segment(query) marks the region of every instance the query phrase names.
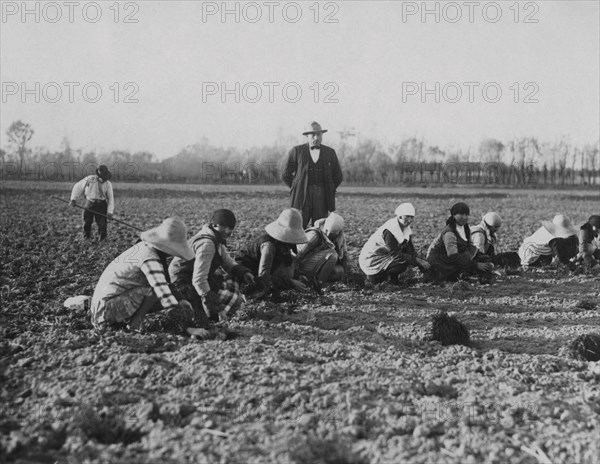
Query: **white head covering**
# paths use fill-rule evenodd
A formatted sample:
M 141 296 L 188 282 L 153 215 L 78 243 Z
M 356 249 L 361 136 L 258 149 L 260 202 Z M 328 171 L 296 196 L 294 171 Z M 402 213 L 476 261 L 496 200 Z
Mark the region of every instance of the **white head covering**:
M 501 226 L 502 220 L 499 214 L 495 212 L 488 212 L 483 216 L 483 220 L 488 226 L 495 227 L 499 227 Z
M 323 228 L 328 234 L 332 234 L 337 235 L 343 230 L 344 226 L 344 220 L 341 216 L 334 212 L 331 212 L 324 222 Z
M 395 211 L 395 215 L 398 217 L 405 216 L 415 216 L 415 210 L 414 206 L 410 203 L 402 203 L 397 207 Z

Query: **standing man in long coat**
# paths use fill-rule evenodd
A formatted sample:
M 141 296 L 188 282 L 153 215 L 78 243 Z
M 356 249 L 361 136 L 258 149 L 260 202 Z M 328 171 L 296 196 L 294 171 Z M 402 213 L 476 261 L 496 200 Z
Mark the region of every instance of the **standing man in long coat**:
M 335 194 L 337 188 L 343 180 L 343 176 L 335 150 L 322 144 L 322 134 L 328 131 L 323 130 L 318 122 L 312 121 L 303 133 L 307 138 L 308 143 L 296 146 L 290 150 L 283 171 L 282 179 L 291 190 L 291 207 L 299 209 L 302 213 L 303 223 L 303 228 L 319 219 L 326 218 L 330 212 L 335 211 Z

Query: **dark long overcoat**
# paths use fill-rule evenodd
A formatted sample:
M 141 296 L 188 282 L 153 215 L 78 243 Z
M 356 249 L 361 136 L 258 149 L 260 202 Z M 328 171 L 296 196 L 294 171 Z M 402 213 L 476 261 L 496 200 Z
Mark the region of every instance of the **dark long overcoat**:
M 293 147 L 288 154 L 282 173 L 282 180 L 290 189 L 291 203 L 291 207 L 301 210 L 305 200 L 308 183 L 308 167 L 311 159 L 309 143 Z M 322 144 L 320 147 L 320 155 L 325 163 L 326 186 L 325 191 L 325 200 L 328 211 L 335 211 L 335 193 L 337 188 L 343 180 L 343 176 L 335 150 Z

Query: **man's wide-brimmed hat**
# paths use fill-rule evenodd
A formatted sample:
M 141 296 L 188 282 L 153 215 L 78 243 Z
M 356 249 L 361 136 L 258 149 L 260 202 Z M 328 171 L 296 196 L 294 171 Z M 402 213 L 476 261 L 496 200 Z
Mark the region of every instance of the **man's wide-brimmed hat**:
M 298 209 L 292 208 L 287 208 L 282 211 L 277 220 L 265 226 L 265 230 L 269 235 L 275 239 L 285 243 L 296 244 L 307 242 L 307 237 L 302 227 L 302 218 L 301 213 Z
M 322 129 L 321 125 L 317 122 L 313 121 L 307 125 L 304 132 L 303 131 L 302 135 L 306 135 L 316 133 L 324 133 L 328 131 L 326 129 Z
M 112 177 L 112 173 L 111 173 L 106 165 L 99 165 L 97 169 L 96 170 L 96 175 L 102 179 L 103 180 L 110 180 Z
M 159 226 L 149 230 L 145 231 L 140 234 L 141 239 L 157 249 L 172 256 L 176 256 L 188 260 L 194 258 L 194 252 L 187 241 L 187 229 L 184 223 L 180 219 L 174 218 L 168 218 Z
M 557 214 L 553 219 L 552 222 L 548 221 L 542 221 L 542 225 L 555 237 L 562 238 L 566 238 L 571 236 L 577 234 L 577 230 L 573 226 L 569 218 L 561 214 Z

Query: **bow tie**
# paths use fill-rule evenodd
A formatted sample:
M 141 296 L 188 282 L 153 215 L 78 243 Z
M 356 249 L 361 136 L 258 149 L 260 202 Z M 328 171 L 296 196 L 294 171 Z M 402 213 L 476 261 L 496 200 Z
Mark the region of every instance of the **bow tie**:
M 320 146 L 312 146 L 311 145 L 310 150 L 320 150 Z

